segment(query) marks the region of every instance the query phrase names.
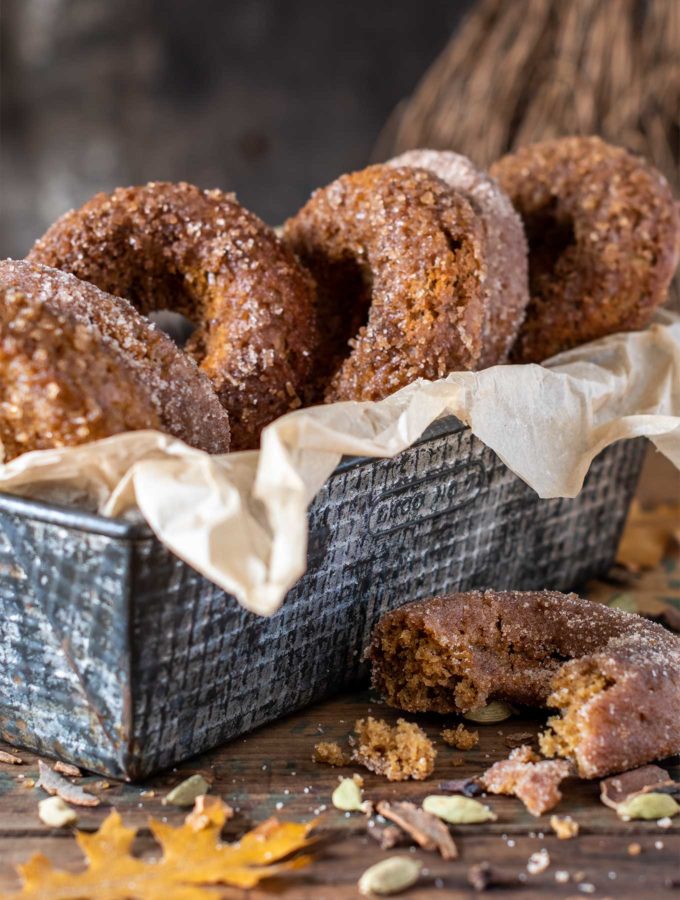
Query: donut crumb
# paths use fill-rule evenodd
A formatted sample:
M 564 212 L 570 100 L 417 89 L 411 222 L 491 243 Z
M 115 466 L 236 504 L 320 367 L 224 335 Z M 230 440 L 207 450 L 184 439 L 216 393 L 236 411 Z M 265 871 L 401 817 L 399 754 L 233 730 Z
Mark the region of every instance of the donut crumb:
M 403 719 L 398 719 L 396 726 L 390 726 L 386 721 L 369 717 L 357 720 L 354 727 L 354 735 L 349 738 L 353 748 L 352 759 L 377 774 L 383 775 L 390 781 L 401 781 L 409 779 L 424 780 L 433 772 L 436 755 L 436 750 L 424 731 L 414 723 L 410 723 Z

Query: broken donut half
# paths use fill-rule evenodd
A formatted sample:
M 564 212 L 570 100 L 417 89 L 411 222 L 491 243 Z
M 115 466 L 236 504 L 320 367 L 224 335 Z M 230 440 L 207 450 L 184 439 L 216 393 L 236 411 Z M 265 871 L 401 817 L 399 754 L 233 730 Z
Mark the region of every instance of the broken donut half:
M 680 752 L 680 639 L 662 627 L 638 616 L 559 592 L 511 592 L 475 591 L 415 601 L 385 615 L 376 627 L 366 656 L 371 660 L 373 684 L 391 705 L 410 712 L 465 713 L 497 699 L 512 703 L 556 709 L 539 741 L 544 756 L 571 759 L 581 777 L 592 778 L 623 771 Z

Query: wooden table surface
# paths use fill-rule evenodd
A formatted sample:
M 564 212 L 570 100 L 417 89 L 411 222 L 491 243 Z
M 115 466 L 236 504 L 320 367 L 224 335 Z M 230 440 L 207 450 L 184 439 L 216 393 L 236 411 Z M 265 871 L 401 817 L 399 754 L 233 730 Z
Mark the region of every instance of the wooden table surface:
M 113 806 L 122 814 L 125 824 L 142 828 L 136 847 L 142 855 L 157 856 L 157 848 L 145 827 L 148 816 L 165 817 L 173 824 L 181 824 L 186 811 L 161 805 L 161 797 L 184 777 L 200 771 L 212 782 L 212 792 L 221 795 L 237 810 L 224 835 L 231 840 L 270 815 L 299 821 L 321 816 L 321 831 L 327 836 L 318 849 L 313 866 L 294 875 L 265 882 L 266 888 L 248 893 L 228 888 L 221 896 L 261 898 L 281 893 L 296 900 L 337 900 L 357 896 L 356 881 L 365 868 L 388 855 L 366 833 L 366 819 L 361 813 L 343 814 L 330 806 L 330 797 L 340 774 L 349 775 L 360 768 L 336 769 L 311 761 L 312 746 L 319 740 L 344 740 L 356 718 L 370 712 L 393 722 L 398 716 L 365 691 L 314 706 L 140 785 L 114 783 L 108 791 L 97 788 L 100 777 L 87 775 L 81 782 L 103 798 L 102 807 L 80 810 L 80 826 L 89 830 L 98 826 Z M 517 883 L 495 891 L 514 898 L 549 896 L 640 897 L 679 896 L 669 886 L 674 878 L 680 887 L 680 819 L 675 819 L 672 829 L 663 830 L 653 822 L 624 822 L 600 802 L 597 783 L 573 780 L 564 783 L 564 798 L 556 811 L 573 816 L 582 827 L 578 839 L 558 840 L 549 829 L 549 814 L 537 819 L 529 815 L 518 799 L 494 796 L 485 800 L 499 816 L 497 822 L 452 828 L 460 859 L 447 863 L 434 853 L 399 848 L 388 853 L 415 853 L 427 869 L 418 886 L 406 894 L 410 899 L 472 896 L 466 873 L 473 863 L 489 860 Z M 46 795 L 38 788 L 22 788 L 22 779 L 37 778 L 37 757 L 22 752 L 26 766 L 0 766 L 0 891 L 19 888 L 13 867 L 38 850 L 64 868 L 78 869 L 83 861 L 70 829 L 50 830 L 37 817 L 37 802 Z M 421 801 L 441 780 L 478 774 L 494 761 L 507 756 L 506 736 L 519 731 L 537 732 L 541 718 L 514 717 L 498 725 L 480 726 L 480 745 L 467 752 L 454 751 L 439 741 L 435 773 L 425 782 L 390 783 L 363 770 L 366 798 Z M 526 867 L 530 854 L 546 847 L 552 863 L 544 873 L 529 876 Z M 432 738 L 438 738 L 444 718 L 422 716 L 417 718 Z M 680 778 L 679 758 L 664 762 L 675 778 Z M 627 847 L 636 841 L 643 848 L 639 856 L 630 856 Z M 569 872 L 570 882 L 556 883 L 556 872 Z M 454 757 L 464 757 L 463 766 L 454 766 Z M 151 788 L 157 792 L 153 798 L 142 793 Z
M 479 726 L 480 744 L 468 752 L 453 751 L 438 738 L 442 727 L 456 723 L 456 717 L 413 716 L 437 742 L 438 755 L 434 774 L 425 782 L 392 783 L 356 767 L 337 769 L 312 762 L 313 745 L 322 739 L 344 742 L 355 720 L 369 713 L 392 722 L 400 715 L 382 704 L 367 689 L 310 707 L 139 785 L 112 782 L 109 789 L 98 788 L 101 776 L 86 776 L 80 781 L 103 799 L 100 808 L 80 810 L 80 828 L 94 830 L 114 806 L 121 814 L 126 825 L 141 828 L 134 850 L 151 859 L 159 851 L 146 826 L 149 815 L 180 825 L 187 812 L 160 804 L 166 791 L 194 772 L 200 772 L 212 783 L 211 792 L 222 796 L 237 811 L 223 834 L 230 841 L 271 815 L 299 821 L 320 816 L 322 839 L 310 868 L 268 881 L 252 893 L 228 888 L 217 896 L 260 898 L 282 895 L 293 900 L 336 900 L 358 896 L 355 883 L 365 868 L 392 853 L 414 853 L 425 865 L 420 882 L 405 895 L 411 900 L 440 897 L 469 897 L 475 895 L 466 878 L 470 865 L 489 860 L 509 884 L 493 888 L 497 895 L 519 898 L 592 896 L 653 898 L 680 897 L 680 816 L 667 830 L 652 822 L 624 822 L 599 801 L 598 783 L 574 779 L 563 783 L 564 798 L 554 812 L 571 815 L 580 824 L 580 835 L 573 840 L 558 840 L 550 829 L 549 815 L 533 819 L 517 798 L 491 797 L 485 800 L 499 817 L 496 822 L 452 828 L 460 858 L 446 863 L 436 854 L 406 847 L 384 852 L 367 833 L 365 815 L 340 813 L 331 806 L 330 798 L 339 776 L 361 771 L 365 781 L 365 795 L 369 800 L 391 799 L 420 801 L 443 780 L 475 775 L 508 754 L 507 736 L 517 732 L 537 732 L 544 717 L 515 716 L 497 725 Z M 0 765 L 0 894 L 20 887 L 14 867 L 39 850 L 62 868 L 79 869 L 83 863 L 71 829 L 51 830 L 38 819 L 37 804 L 46 796 L 40 788 L 23 784 L 37 778 L 37 756 L 22 751 L 23 766 Z M 636 598 L 654 611 L 663 602 L 680 611 L 680 559 L 677 551 L 661 565 L 626 584 L 616 580 L 591 586 L 590 595 L 606 602 L 622 598 L 627 606 Z M 529 855 L 544 847 L 551 863 L 540 875 L 527 873 Z M 662 762 L 675 779 L 680 779 L 680 758 Z M 640 855 L 630 855 L 628 848 L 633 842 L 641 845 Z M 568 882 L 556 880 L 557 873 L 569 873 Z M 453 765 L 462 756 L 463 765 Z

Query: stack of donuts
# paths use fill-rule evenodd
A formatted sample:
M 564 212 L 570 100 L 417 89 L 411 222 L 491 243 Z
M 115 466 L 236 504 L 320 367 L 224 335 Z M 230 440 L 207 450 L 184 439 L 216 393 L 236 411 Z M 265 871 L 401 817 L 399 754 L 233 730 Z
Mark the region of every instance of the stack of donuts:
M 680 217 L 666 180 L 642 159 L 593 137 L 570 137 L 532 145 L 498 160 L 487 174 L 456 153 L 419 150 L 342 177 L 316 192 L 278 234 L 227 194 L 184 184 L 155 183 L 96 195 L 80 209 L 66 213 L 36 243 L 25 260 L 0 262 L 0 436 L 6 461 L 27 451 L 73 445 L 133 429 L 162 430 L 212 454 L 257 447 L 262 429 L 280 415 L 304 405 L 347 400 L 377 400 L 414 381 L 506 363 L 538 363 L 559 352 L 610 333 L 643 328 L 665 298 L 680 254 Z M 196 328 L 182 349 L 145 317 L 162 309 L 183 314 Z

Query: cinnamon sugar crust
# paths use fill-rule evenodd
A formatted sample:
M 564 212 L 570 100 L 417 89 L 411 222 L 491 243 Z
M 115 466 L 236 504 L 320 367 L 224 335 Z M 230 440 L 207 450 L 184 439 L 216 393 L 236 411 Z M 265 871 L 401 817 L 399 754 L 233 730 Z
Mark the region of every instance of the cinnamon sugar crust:
M 680 218 L 668 183 L 653 166 L 623 149 L 609 145 L 597 137 L 574 137 L 555 139 L 523 147 L 495 162 L 490 170 L 523 218 L 529 244 L 530 306 L 510 359 L 516 363 L 538 362 L 567 349 L 614 332 L 645 328 L 657 307 L 664 301 L 680 255 Z
M 147 428 L 165 431 L 195 447 L 215 454 L 229 451 L 229 420 L 209 381 L 166 335 L 137 313 L 129 303 L 61 271 L 25 261 L 0 261 L 0 434 L 6 461 L 28 451 L 80 444 L 122 432 Z
M 522 222 L 508 197 L 493 178 L 479 169 L 465 156 L 449 151 L 419 149 L 406 152 L 388 162 L 389 166 L 421 168 L 431 172 L 466 198 L 482 221 L 487 241 L 487 275 L 483 287 L 487 300 L 483 330 L 484 336 L 482 353 L 476 368 L 483 368 L 506 361 L 510 350 L 515 341 L 529 301 L 528 282 L 528 250 Z
M 657 624 L 628 613 L 557 592 L 482 592 L 476 591 L 412 602 L 384 616 L 375 630 L 367 655 L 372 663 L 373 684 L 391 705 L 412 712 L 464 712 L 495 699 L 532 706 L 557 708 L 560 714 L 549 719 L 547 732 L 540 738 L 543 754 L 571 759 L 581 776 L 590 778 L 625 770 L 680 751 L 680 639 Z
M 489 300 L 486 292 L 488 240 L 482 220 L 465 197 L 431 173 L 421 169 L 375 165 L 340 178 L 314 193 L 306 205 L 284 225 L 284 239 L 315 277 L 321 345 L 316 358 L 313 387 L 328 402 L 343 400 L 378 400 L 419 378 L 438 379 L 455 370 L 478 368 L 488 351 L 485 325 Z
M 312 280 L 268 226 L 238 203 L 234 195 L 215 190 L 202 190 L 186 183 L 158 183 L 97 194 L 79 209 L 64 214 L 33 247 L 28 259 L 67 271 L 109 293 L 128 299 L 142 314 L 165 309 L 183 314 L 198 326 L 187 347 L 210 379 L 231 419 L 233 449 L 256 448 L 262 428 L 277 417 L 299 406 L 310 368 L 311 353 L 317 344 Z

